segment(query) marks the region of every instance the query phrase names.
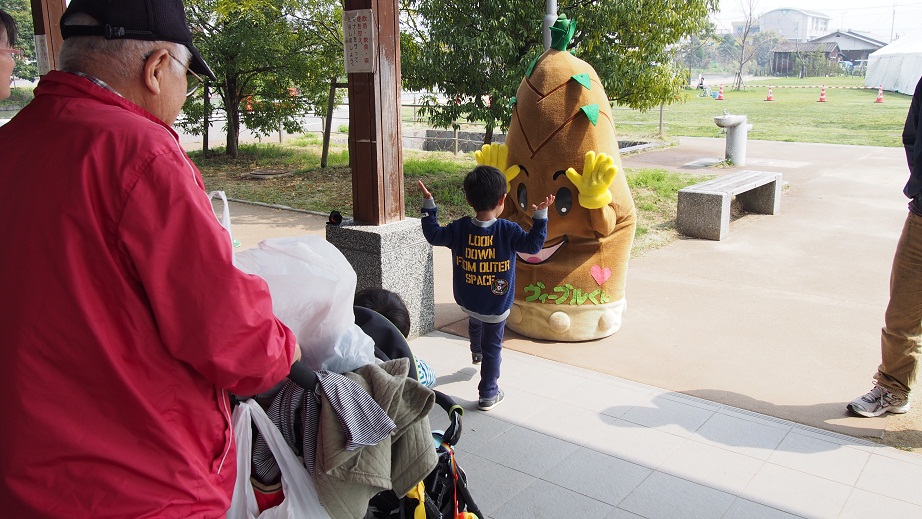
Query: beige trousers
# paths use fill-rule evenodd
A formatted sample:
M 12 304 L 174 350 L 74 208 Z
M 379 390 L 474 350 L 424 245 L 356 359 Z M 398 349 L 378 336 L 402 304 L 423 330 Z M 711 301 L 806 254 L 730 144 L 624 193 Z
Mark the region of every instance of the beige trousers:
M 909 212 L 896 250 L 891 272 L 890 289 L 890 299 L 885 315 L 885 324 L 882 329 L 881 340 L 882 361 L 874 378 L 880 386 L 898 393 L 908 394 L 914 385 L 919 367 L 920 353 L 922 349 L 922 217 Z

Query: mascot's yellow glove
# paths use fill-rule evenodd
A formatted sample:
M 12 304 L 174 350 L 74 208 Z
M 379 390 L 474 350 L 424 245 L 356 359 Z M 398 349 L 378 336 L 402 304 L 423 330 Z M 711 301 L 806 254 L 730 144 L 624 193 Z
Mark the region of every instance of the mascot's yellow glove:
M 481 150 L 475 152 L 475 160 L 478 165 L 492 166 L 503 172 L 506 179 L 507 193 L 511 188 L 511 182 L 520 172 L 520 167 L 517 165 L 513 165 L 507 168 L 508 149 L 505 144 L 492 143 L 488 145 L 483 145 Z
M 605 206 L 611 202 L 612 195 L 609 189 L 617 173 L 613 158 L 603 153 L 597 154 L 593 151 L 588 151 L 585 156 L 585 160 L 582 174 L 577 173 L 573 168 L 568 168 L 566 175 L 579 191 L 578 199 L 581 206 L 587 209 L 597 209 Z

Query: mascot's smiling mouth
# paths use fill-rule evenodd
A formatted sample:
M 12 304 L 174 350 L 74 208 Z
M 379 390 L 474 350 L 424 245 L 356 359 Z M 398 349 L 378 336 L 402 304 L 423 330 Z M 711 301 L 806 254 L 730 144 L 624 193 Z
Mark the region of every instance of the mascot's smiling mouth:
M 521 260 L 529 264 L 535 265 L 544 263 L 553 257 L 568 241 L 568 237 L 564 235 L 559 243 L 549 246 L 544 247 L 538 254 L 529 254 L 520 252 L 516 253 Z

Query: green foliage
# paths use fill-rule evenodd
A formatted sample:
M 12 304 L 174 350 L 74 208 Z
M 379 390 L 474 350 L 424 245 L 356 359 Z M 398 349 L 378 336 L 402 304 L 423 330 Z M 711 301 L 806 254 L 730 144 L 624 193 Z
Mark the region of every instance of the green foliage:
M 11 88 L 11 94 L 8 99 L 0 101 L 0 110 L 17 110 L 22 108 L 35 97 L 31 88 Z
M 177 124 L 187 131 L 202 133 L 206 112 L 222 112 L 226 117 L 227 142 L 226 154 L 236 156 L 240 123 L 260 135 L 268 135 L 282 128 L 289 132 L 302 131 L 300 119 L 307 110 L 321 115 L 326 111 L 330 82 L 344 74 L 342 62 L 341 5 L 331 0 L 186 0 L 185 4 L 196 44 L 218 78 L 209 85 L 218 98 L 206 106 L 201 92 L 184 106 L 185 119 Z
M 489 135 L 496 126 L 504 130 L 508 127 L 509 111 L 507 103 L 514 93 L 529 62 L 541 52 L 541 25 L 543 3 L 505 0 L 479 3 L 475 5 L 449 0 L 403 0 L 402 7 L 404 11 L 401 66 L 405 90 L 436 91 L 449 100 L 444 104 L 434 96 L 423 99 L 420 113 L 439 128 L 458 128 L 461 121 L 483 121 Z
M 558 9 L 577 21 L 574 54 L 591 64 L 597 71 L 609 97 L 618 105 L 644 110 L 663 104 L 669 105 L 683 100 L 682 91 L 688 79 L 688 72 L 674 61 L 676 44 L 686 37 L 700 33 L 708 27 L 708 15 L 717 10 L 718 2 L 714 0 L 626 0 L 617 2 L 565 2 Z
M 39 75 L 35 59 L 34 28 L 32 18 L 31 5 L 28 0 L 0 0 L 0 8 L 10 14 L 16 23 L 18 33 L 17 40 L 13 46 L 24 50 L 24 60 L 18 61 L 13 71 L 13 75 L 20 78 L 31 80 Z
M 507 129 L 511 113 L 509 104 L 530 62 L 543 52 L 543 31 L 544 3 L 507 0 L 471 3 L 452 0 L 402 0 L 401 8 L 404 12 L 402 32 L 402 69 L 405 90 L 435 90 L 445 101 L 432 97 L 424 100 L 421 111 L 438 128 L 458 127 L 461 121 L 483 121 L 488 142 L 494 128 Z M 619 104 L 641 109 L 682 101 L 681 91 L 688 77 L 687 71 L 673 60 L 676 44 L 686 37 L 700 33 L 708 24 L 707 15 L 717 8 L 717 0 L 627 0 L 616 2 L 584 2 L 579 0 L 559 1 L 558 11 L 576 21 L 576 32 L 569 50 L 596 69 L 610 98 Z

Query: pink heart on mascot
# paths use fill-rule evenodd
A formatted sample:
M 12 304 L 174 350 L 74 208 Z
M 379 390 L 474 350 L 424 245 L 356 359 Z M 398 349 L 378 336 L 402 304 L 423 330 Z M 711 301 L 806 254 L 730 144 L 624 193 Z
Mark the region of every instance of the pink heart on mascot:
M 590 270 L 591 275 L 600 287 L 604 282 L 610 278 L 612 273 L 610 268 L 606 267 L 604 269 L 597 265 L 593 265 Z

